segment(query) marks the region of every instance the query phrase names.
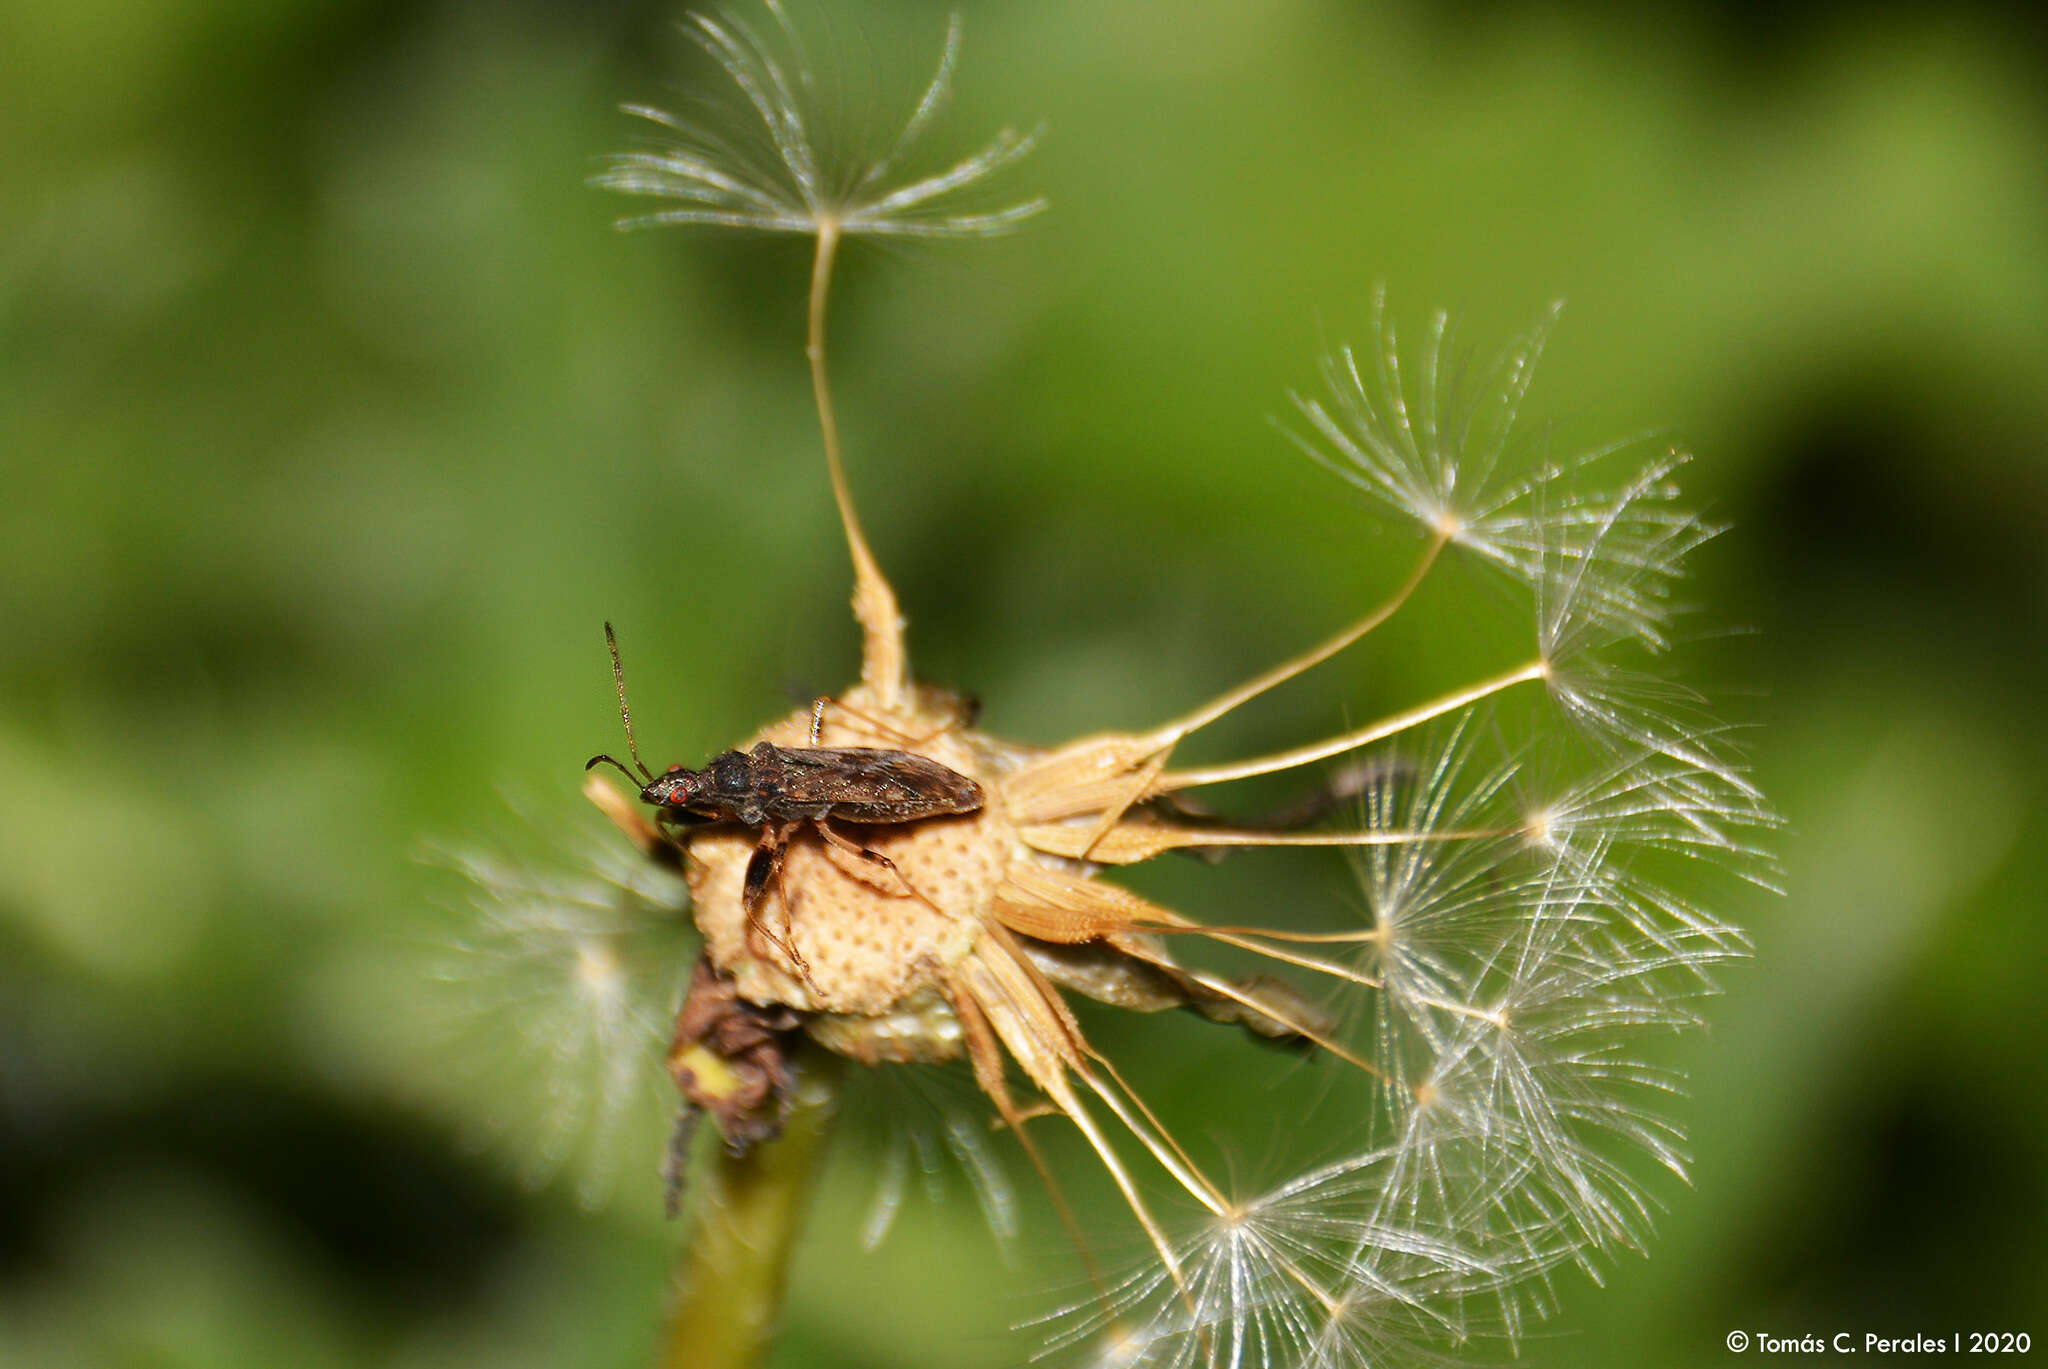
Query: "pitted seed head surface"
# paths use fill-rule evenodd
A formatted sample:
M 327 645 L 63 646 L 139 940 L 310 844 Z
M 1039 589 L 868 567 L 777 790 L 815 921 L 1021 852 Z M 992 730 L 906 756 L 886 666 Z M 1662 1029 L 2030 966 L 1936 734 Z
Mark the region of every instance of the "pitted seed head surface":
M 810 1012 L 880 1016 L 921 991 L 935 988 L 983 934 L 998 887 L 1022 844 L 1003 811 L 998 784 L 960 724 L 960 705 L 950 696 L 925 692 L 895 710 L 878 710 L 858 686 L 826 708 L 819 746 L 878 747 L 923 755 L 982 784 L 985 806 L 973 813 L 892 824 L 831 823 L 835 831 L 888 859 L 893 868 L 834 847 L 807 825 L 795 829 L 778 876 L 757 906 L 756 919 L 798 951 L 808 971 L 800 974 L 780 946 L 751 926 L 743 905 L 744 880 L 760 834 L 742 827 L 699 833 L 689 840 L 689 877 L 695 918 L 713 962 L 736 980 L 742 997 L 758 1003 L 782 1003 Z M 763 740 L 791 749 L 811 746 L 812 711 L 804 708 L 747 739 L 741 749 Z

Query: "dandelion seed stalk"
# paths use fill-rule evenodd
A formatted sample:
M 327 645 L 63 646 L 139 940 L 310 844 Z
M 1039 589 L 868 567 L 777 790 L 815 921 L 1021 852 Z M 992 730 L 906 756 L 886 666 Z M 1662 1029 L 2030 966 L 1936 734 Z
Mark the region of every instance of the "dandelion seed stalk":
M 1162 748 L 1219 719 L 1254 698 L 1298 676 L 1349 647 L 1386 622 L 1410 600 L 1437 561 L 1446 544 L 1444 535 L 1433 536 L 1409 576 L 1383 603 L 1324 642 L 1294 658 L 1287 660 L 1169 725 L 1158 733 Z
M 844 469 L 840 436 L 830 387 L 827 346 L 827 318 L 831 280 L 840 233 L 837 221 L 828 217 L 818 221 L 809 299 L 806 350 L 830 481 L 855 573 L 854 614 L 863 632 L 863 681 L 879 702 L 892 707 L 901 694 L 906 669 L 900 611 L 893 589 L 880 569 L 862 531 Z
M 1412 729 L 1476 703 L 1517 684 L 1544 679 L 1550 671 L 1546 661 L 1539 660 L 1359 729 L 1273 755 L 1244 762 L 1164 773 L 1156 785 L 1162 792 L 1226 782 L 1298 768 L 1348 752 Z
M 827 1152 L 843 1069 L 840 1059 L 820 1050 L 807 1050 L 801 1057 L 787 1122 L 780 1136 L 736 1156 L 721 1145 L 713 1159 L 692 1175 L 692 1230 L 679 1252 L 671 1307 L 665 1320 L 655 1369 L 749 1369 L 763 1361 L 777 1333 L 791 1262 L 811 1192 Z

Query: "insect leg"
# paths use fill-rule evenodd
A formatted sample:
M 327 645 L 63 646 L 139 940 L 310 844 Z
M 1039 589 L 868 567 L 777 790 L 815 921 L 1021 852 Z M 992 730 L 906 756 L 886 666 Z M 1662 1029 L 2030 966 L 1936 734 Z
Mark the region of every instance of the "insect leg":
M 789 958 L 798 976 L 813 993 L 819 992 L 819 987 L 811 974 L 807 961 L 795 947 L 793 942 L 794 922 L 793 909 L 789 900 L 786 884 L 778 880 L 776 884 L 776 894 L 784 915 L 784 933 L 779 943 L 780 947 Z
M 650 822 L 612 785 L 602 777 L 593 775 L 586 779 L 582 792 L 642 853 L 660 865 L 678 872 L 683 870 L 683 845 L 660 824 L 659 809 L 654 822 Z
M 862 724 L 878 739 L 888 741 L 900 747 L 913 749 L 959 728 L 972 726 L 980 711 L 979 700 L 968 697 L 955 697 L 957 708 L 954 716 L 935 729 L 919 734 L 910 733 L 868 713 L 829 696 L 813 700 L 811 744 L 814 748 L 821 744 L 824 717 L 828 707 L 835 709 Z
M 832 849 L 887 871 L 901 887 L 902 894 L 918 899 L 933 911 L 944 916 L 944 911 L 909 880 L 891 858 L 881 852 L 865 846 L 833 828 L 828 821 L 821 819 L 813 822 L 812 826 Z
M 778 878 L 782 869 L 788 838 L 795 824 L 765 827 L 746 869 L 743 888 L 743 905 L 750 930 L 782 952 L 795 972 L 806 984 L 815 989 L 806 960 L 793 944 L 793 913 L 784 888 Z M 759 905 L 771 883 L 777 887 L 784 913 L 785 934 L 778 936 L 758 914 Z
M 873 715 L 852 707 L 829 695 L 813 700 L 812 711 L 811 744 L 815 749 L 821 744 L 825 718 L 828 708 L 835 710 L 865 727 L 874 739 L 888 742 L 899 747 L 914 745 L 919 739 Z
M 673 1126 L 661 1170 L 664 1193 L 664 1214 L 672 1221 L 681 1213 L 683 1188 L 687 1173 L 690 1150 L 703 1110 L 695 1104 L 686 1100 L 681 1106 Z
M 699 816 L 666 808 L 658 808 L 653 812 L 653 824 L 664 841 L 665 853 L 656 857 L 661 863 L 683 870 L 691 835 L 695 830 L 712 825 Z
M 774 881 L 782 866 L 785 847 L 785 835 L 778 827 L 765 827 L 760 840 L 752 853 L 745 873 L 743 889 L 743 906 L 751 920 L 769 884 Z

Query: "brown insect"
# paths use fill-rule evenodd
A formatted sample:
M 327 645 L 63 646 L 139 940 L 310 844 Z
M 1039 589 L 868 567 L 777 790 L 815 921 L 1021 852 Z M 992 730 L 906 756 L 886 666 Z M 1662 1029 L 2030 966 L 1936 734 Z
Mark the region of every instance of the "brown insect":
M 985 800 L 977 782 L 928 757 L 899 749 L 817 747 L 827 700 L 819 700 L 813 713 L 812 748 L 788 748 L 764 741 L 715 756 L 699 771 L 674 764 L 658 776 L 641 761 L 631 722 L 619 651 L 611 623 L 605 629 L 630 755 L 639 775 L 607 753 L 591 757 L 585 768 L 608 762 L 639 787 L 640 799 L 655 808 L 657 823 L 682 830 L 677 842 L 686 842 L 689 828 L 727 824 L 759 829 L 761 835 L 745 872 L 743 902 L 751 927 L 779 947 L 802 975 L 809 971 L 786 936 L 777 937 L 756 916 L 758 904 L 779 875 L 789 839 L 806 826 L 835 849 L 891 871 L 913 893 L 892 860 L 833 827 L 833 820 L 885 826 L 979 811 Z

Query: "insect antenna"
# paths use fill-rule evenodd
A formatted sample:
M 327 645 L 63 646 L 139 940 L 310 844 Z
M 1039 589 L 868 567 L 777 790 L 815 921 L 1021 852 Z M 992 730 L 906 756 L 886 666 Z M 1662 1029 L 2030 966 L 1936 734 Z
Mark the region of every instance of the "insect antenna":
M 586 772 L 600 763 L 608 763 L 619 769 L 628 780 L 637 786 L 642 783 L 641 779 L 624 765 L 608 754 L 599 754 L 589 759 L 586 763 Z
M 612 624 L 608 620 L 604 625 L 622 720 L 633 762 L 647 782 L 651 783 L 655 778 L 639 755 L 630 714 L 621 658 Z M 634 778 L 631 771 L 610 756 L 600 754 L 586 763 L 586 771 L 601 761 L 607 761 L 621 770 L 630 781 Z

